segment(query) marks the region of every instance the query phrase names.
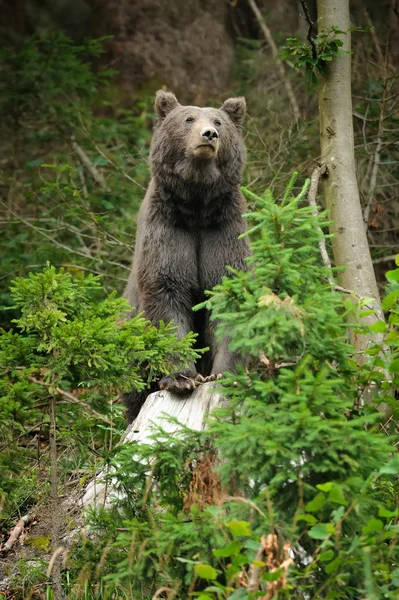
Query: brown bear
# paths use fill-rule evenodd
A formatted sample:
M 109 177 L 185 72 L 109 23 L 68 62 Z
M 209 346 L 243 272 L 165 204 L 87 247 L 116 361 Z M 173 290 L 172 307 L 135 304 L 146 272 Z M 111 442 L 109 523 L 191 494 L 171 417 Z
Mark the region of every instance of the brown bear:
M 198 333 L 198 346 L 211 348 L 197 364 L 186 370 L 177 368 L 173 377 L 167 376 L 160 380 L 159 387 L 175 393 L 187 393 L 194 389 L 196 376 L 203 380 L 210 380 L 226 370 L 233 370 L 239 358 L 228 350 L 228 340 L 215 341 L 215 324 L 210 322 L 208 311 L 193 312 L 192 307 L 205 299 L 204 291 L 213 288 L 227 272 L 226 265 L 242 270 L 247 268 L 245 258 L 249 253 L 247 238 L 237 239 L 246 229 L 242 214 L 245 210 L 245 202 L 240 187 L 246 155 L 241 129 L 246 109 L 245 99 L 241 97 L 227 99 L 220 109 L 180 105 L 174 94 L 158 90 L 155 102 L 157 121 L 153 136 L 150 157 L 152 178 L 138 216 L 137 235 L 132 268 L 125 295 L 136 312 L 142 312 L 153 323 L 174 321 L 179 338 L 191 331 Z M 125 395 L 129 422 L 136 417 L 147 394 L 133 392 Z

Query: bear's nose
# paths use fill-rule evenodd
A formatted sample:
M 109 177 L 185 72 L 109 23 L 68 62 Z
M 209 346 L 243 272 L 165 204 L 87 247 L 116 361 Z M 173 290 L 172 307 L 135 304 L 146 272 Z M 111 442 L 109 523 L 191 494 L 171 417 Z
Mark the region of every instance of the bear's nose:
M 202 129 L 201 135 L 204 140 L 211 142 L 214 140 L 219 138 L 219 134 L 217 130 L 213 127 L 208 127 L 203 130 Z

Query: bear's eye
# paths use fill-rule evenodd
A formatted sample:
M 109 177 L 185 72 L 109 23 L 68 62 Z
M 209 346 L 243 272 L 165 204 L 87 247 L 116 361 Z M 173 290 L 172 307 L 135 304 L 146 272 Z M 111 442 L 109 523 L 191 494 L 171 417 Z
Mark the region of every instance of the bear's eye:
M 189 122 L 194 122 L 195 118 L 194 120 L 194 117 L 190 116 L 186 118 L 186 122 L 188 123 Z
M 214 124 L 219 127 L 220 125 L 221 127 L 221 121 L 217 119 L 214 121 Z

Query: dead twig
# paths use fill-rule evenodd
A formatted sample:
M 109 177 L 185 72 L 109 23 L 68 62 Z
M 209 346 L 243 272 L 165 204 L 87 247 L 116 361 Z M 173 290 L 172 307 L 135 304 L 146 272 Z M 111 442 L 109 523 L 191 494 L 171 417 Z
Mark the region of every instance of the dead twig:
M 59 559 L 61 555 L 65 554 L 66 550 L 67 549 L 63 546 L 58 546 L 54 552 L 53 553 L 50 560 L 47 571 L 47 577 L 51 576 L 54 570 L 54 567 L 57 561 L 57 559 Z
M 56 246 L 69 252 L 88 259 L 88 254 L 71 248 L 60 242 L 48 234 L 45 230 L 38 227 L 34 225 L 14 211 L 12 211 L 13 216 L 15 216 L 20 222 L 29 227 L 38 233 L 42 236 L 50 241 Z
M 264 512 L 252 501 L 246 498 L 239 496 L 227 496 L 224 498 L 224 502 L 241 502 L 246 504 L 250 506 L 255 510 L 264 518 L 266 518 L 266 516 Z
M 84 172 L 83 166 L 79 166 L 78 169 L 78 173 L 81 184 L 83 195 L 83 196 L 86 200 L 88 197 L 88 193 Z
M 29 526 L 37 517 L 33 514 L 28 514 L 20 518 L 16 525 L 11 531 L 10 535 L 7 541 L 0 550 L 0 554 L 3 555 L 7 554 L 13 547 L 21 535 L 25 527 Z
M 105 181 L 102 175 L 92 163 L 86 153 L 76 141 L 75 137 L 71 136 L 72 143 L 72 147 L 75 152 L 79 158 L 83 166 L 87 168 L 93 179 L 101 188 L 104 191 L 108 191 Z
M 290 81 L 287 77 L 284 67 L 280 58 L 278 49 L 270 30 L 255 1 L 256 0 L 248 0 L 249 5 L 257 20 L 260 28 L 271 50 L 273 58 L 276 64 L 285 87 L 287 95 L 289 99 L 294 116 L 296 120 L 299 120 L 301 113 L 297 100 Z
M 47 239 L 57 247 L 66 250 L 68 253 L 75 254 L 84 258 L 93 260 L 96 258 L 90 254 L 88 248 L 85 246 L 86 252 L 82 252 L 74 249 L 60 242 L 55 238 L 49 235 L 44 229 L 37 227 L 21 216 L 17 212 L 12 211 L 13 216 L 15 216 L 19 221 L 32 229 L 38 233 L 42 236 Z M 116 266 L 130 272 L 131 268 L 117 262 L 107 260 L 108 264 Z M 0 200 L 0 204 L 4 204 L 4 202 Z
M 81 406 L 88 410 L 98 419 L 110 426 L 114 426 L 114 422 L 106 418 L 100 413 L 96 411 L 91 407 L 84 403 L 79 401 L 76 397 L 62 389 L 56 386 L 57 393 L 63 396 L 72 402 Z
M 370 32 L 372 41 L 375 48 L 379 63 L 382 65 L 384 64 L 384 59 L 380 43 L 374 26 L 367 8 L 365 8 L 363 12 L 364 12 L 365 17 L 369 27 L 370 27 Z
M 374 154 L 370 159 L 373 163 L 369 185 L 369 191 L 363 217 L 366 233 L 369 227 L 369 218 L 371 209 L 375 196 L 381 151 L 383 143 L 384 125 L 385 110 L 388 87 L 387 79 L 388 80 L 387 72 L 388 70 L 388 52 L 386 52 L 384 67 L 382 101 L 380 105 L 380 111 L 378 125 L 377 142 Z

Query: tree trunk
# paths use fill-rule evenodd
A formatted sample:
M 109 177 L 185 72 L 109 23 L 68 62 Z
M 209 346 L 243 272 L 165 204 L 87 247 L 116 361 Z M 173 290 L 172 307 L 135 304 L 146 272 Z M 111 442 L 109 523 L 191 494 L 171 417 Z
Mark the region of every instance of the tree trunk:
M 338 275 L 340 285 L 355 292 L 360 297 L 374 298 L 373 307 L 377 313 L 360 321 L 370 323 L 384 319 L 364 225 L 355 168 L 351 89 L 351 54 L 335 57 L 331 61 L 325 63 L 319 86 L 320 136 L 321 144 L 321 161 L 327 166 L 327 174 L 324 180 L 324 194 L 332 222 L 330 230 L 334 235 L 332 242 L 335 262 L 336 266 L 346 267 Z M 341 35 L 344 51 L 350 51 L 351 45 L 349 0 L 317 0 L 318 14 L 318 31 L 327 30 L 334 26 L 347 33 Z M 362 362 L 363 353 L 371 341 L 381 343 L 381 334 L 374 336 L 357 334 L 351 329 L 351 340 L 358 354 L 358 360 Z

